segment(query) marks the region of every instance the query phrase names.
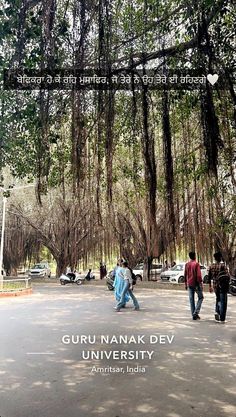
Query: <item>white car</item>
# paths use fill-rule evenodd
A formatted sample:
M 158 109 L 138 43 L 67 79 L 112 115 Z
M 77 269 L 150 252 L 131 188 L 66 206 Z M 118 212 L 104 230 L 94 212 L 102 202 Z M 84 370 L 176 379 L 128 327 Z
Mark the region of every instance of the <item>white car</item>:
M 166 271 L 161 273 L 160 277 L 161 277 L 162 282 L 167 282 L 179 284 L 177 283 L 184 283 L 184 275 L 185 263 L 181 263 L 176 265 L 172 268 Z M 207 269 L 204 265 L 200 265 L 200 266 L 203 282 L 206 283 L 208 279 L 208 274 Z
M 44 262 L 43 262 L 36 264 L 34 267 L 29 270 L 28 276 L 31 278 L 37 277 L 42 278 L 46 277 L 50 278 L 51 276 L 51 270 L 48 263 Z
M 162 264 L 152 264 L 151 266 L 150 273 L 150 277 L 152 280 L 158 278 L 160 274 L 163 266 Z M 144 264 L 143 263 L 139 263 L 133 270 L 134 275 L 135 274 L 137 279 L 142 281 L 143 277 Z

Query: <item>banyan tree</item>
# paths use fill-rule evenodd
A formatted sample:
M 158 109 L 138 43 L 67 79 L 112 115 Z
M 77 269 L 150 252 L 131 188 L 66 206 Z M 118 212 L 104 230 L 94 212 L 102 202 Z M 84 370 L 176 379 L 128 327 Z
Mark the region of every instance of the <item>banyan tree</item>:
M 201 75 L 219 74 L 220 82 L 212 86 L 208 81 L 203 88 L 173 88 L 167 83 L 161 88 L 152 88 L 144 82 L 138 90 L 132 81 L 129 88 L 118 89 L 108 83 L 105 89 L 84 88 L 15 90 L 5 89 L 2 95 L 1 155 L 0 160 L 3 176 L 5 166 L 9 165 L 14 176 L 36 182 L 37 207 L 37 218 L 26 212 L 24 207 L 17 207 L 18 217 L 34 231 L 42 244 L 47 246 L 57 261 L 58 273 L 69 263 L 74 267 L 80 258 L 85 265 L 95 256 L 112 260 L 120 254 L 128 259 L 132 265 L 141 260 L 145 262 L 147 274 L 153 258 L 167 257 L 172 260 L 185 257 L 188 251 L 195 249 L 201 262 L 210 262 L 214 250 L 220 249 L 231 269 L 235 262 L 236 223 L 235 204 L 236 175 L 235 164 L 235 95 L 232 69 L 233 33 L 235 25 L 232 0 L 180 2 L 176 1 L 152 0 L 121 2 L 117 0 L 42 0 L 4 1 L 2 20 L 1 62 L 4 68 L 46 70 L 56 74 L 59 69 L 70 70 L 73 75 L 79 70 L 95 70 L 102 74 L 117 75 L 123 72 L 134 74 L 138 68 L 144 75 L 154 68 L 166 75 L 183 70 L 200 71 Z M 47 210 L 46 196 L 56 192 L 55 209 Z

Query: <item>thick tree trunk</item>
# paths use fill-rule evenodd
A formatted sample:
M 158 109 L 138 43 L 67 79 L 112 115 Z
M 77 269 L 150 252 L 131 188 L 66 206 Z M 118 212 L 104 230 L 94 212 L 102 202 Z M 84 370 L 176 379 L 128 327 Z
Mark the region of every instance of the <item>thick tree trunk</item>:
M 147 256 L 144 260 L 143 278 L 143 281 L 150 281 L 150 274 L 151 268 L 153 257 L 151 256 Z
M 162 118 L 163 134 L 164 153 L 165 161 L 165 175 L 166 185 L 167 199 L 169 223 L 170 226 L 169 229 L 175 239 L 176 233 L 175 219 L 174 200 L 173 194 L 174 178 L 173 164 L 172 149 L 172 140 L 170 123 L 169 108 L 169 100 L 168 91 L 164 88 L 163 97 L 163 114 Z
M 150 128 L 149 123 L 149 108 L 147 88 L 146 86 L 143 86 L 142 95 L 142 109 L 143 123 L 142 146 L 142 151 L 144 163 L 145 175 L 145 180 L 147 192 L 147 257 L 153 257 L 153 253 L 155 241 L 157 234 L 156 211 L 156 202 L 157 180 L 156 166 L 154 133 L 149 131 Z
M 66 272 L 66 268 L 68 265 L 67 259 L 65 258 L 61 255 L 60 257 L 56 258 L 55 257 L 57 265 L 56 272 L 56 276 L 58 279 L 61 275 L 61 274 Z

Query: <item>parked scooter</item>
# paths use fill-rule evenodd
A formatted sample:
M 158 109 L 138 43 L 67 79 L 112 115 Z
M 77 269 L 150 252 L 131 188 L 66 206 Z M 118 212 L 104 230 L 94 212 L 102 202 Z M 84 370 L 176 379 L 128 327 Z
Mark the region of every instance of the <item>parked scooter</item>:
M 229 293 L 234 296 L 236 296 L 236 277 L 231 277 L 231 278 L 229 286 Z
M 84 283 L 85 277 L 80 274 L 76 272 L 75 273 L 71 272 L 70 272 L 66 274 L 62 274 L 59 279 L 61 285 L 72 284 L 77 283 L 75 284 L 80 285 Z

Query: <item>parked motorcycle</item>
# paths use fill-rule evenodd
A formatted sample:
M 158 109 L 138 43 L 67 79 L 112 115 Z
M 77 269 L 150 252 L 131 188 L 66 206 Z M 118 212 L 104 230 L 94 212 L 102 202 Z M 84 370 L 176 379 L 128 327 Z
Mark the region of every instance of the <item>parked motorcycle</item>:
M 231 277 L 231 278 L 229 286 L 229 293 L 234 296 L 236 296 L 236 277 Z
M 72 284 L 76 283 L 74 284 L 80 285 L 84 283 L 85 277 L 80 274 L 76 272 L 77 273 L 75 273 L 70 272 L 66 274 L 62 274 L 59 279 L 61 285 Z

